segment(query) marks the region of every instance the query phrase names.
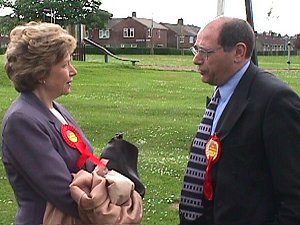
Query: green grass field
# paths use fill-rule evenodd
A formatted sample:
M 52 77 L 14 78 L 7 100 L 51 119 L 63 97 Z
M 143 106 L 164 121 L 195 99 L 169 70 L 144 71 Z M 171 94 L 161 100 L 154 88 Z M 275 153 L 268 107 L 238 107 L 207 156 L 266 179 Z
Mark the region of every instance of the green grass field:
M 112 59 L 106 64 L 103 56 L 87 56 L 87 62 L 74 62 L 79 72 L 73 83 L 73 89 L 70 95 L 59 98 L 58 101 L 62 103 L 68 108 L 87 134 L 99 153 L 116 132 L 123 132 L 126 139 L 139 147 L 139 172 L 147 189 L 144 201 L 144 214 L 143 225 L 176 225 L 178 221 L 178 215 L 177 206 L 188 156 L 190 143 L 196 131 L 197 126 L 203 114 L 205 97 L 212 93 L 213 88 L 201 82 L 199 73 L 193 71 L 192 56 L 130 56 L 130 58 L 142 59 L 134 68 L 130 63 L 122 62 Z M 294 55 L 291 59 L 292 63 L 288 71 L 287 57 L 259 57 L 259 66 L 272 71 L 282 79 L 287 82 L 300 94 L 300 57 Z M 0 224 L 6 225 L 13 223 L 17 207 L 12 190 L 7 180 L 2 163 L 0 163 Z M 6 76 L 3 68 L 4 64 L 4 57 L 0 55 L 0 117 L 2 118 L 5 112 L 17 94 Z M 184 67 L 184 71 L 179 70 Z

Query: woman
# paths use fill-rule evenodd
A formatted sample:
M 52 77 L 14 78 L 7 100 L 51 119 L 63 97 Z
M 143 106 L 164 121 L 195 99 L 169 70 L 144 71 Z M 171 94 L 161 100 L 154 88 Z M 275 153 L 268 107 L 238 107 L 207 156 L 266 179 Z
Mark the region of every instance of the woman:
M 6 60 L 5 68 L 9 78 L 13 83 L 15 88 L 20 94 L 7 111 L 3 121 L 2 141 L 3 161 L 8 177 L 15 194 L 17 202 L 20 208 L 17 213 L 15 225 L 37 225 L 42 223 L 47 201 L 64 213 L 75 218 L 79 218 L 78 206 L 71 196 L 69 186 L 73 179 L 71 174 L 79 171 L 78 162 L 82 154 L 68 143 L 66 132 L 62 130 L 63 125 L 69 124 L 87 147 L 88 151 L 93 151 L 93 147 L 66 108 L 55 101 L 59 96 L 70 94 L 73 80 L 78 73 L 71 62 L 71 55 L 76 47 L 76 40 L 57 24 L 31 22 L 23 26 L 18 26 L 11 31 L 9 45 L 6 52 Z M 93 162 L 81 160 L 81 167 L 91 172 L 94 168 Z
M 19 26 L 12 30 L 6 54 L 7 61 L 5 67 L 8 77 L 14 84 L 16 90 L 21 93 L 8 110 L 3 120 L 2 143 L 3 160 L 6 171 L 20 208 L 17 214 L 15 225 L 90 224 L 139 224 L 143 214 L 142 197 L 144 193 L 144 186 L 135 179 L 139 193 L 133 190 L 134 185 L 129 179 L 114 171 L 107 171 L 106 162 L 93 154 L 93 147 L 66 108 L 55 101 L 59 96 L 70 94 L 72 81 L 77 72 L 71 62 L 71 55 L 76 46 L 76 40 L 57 24 L 31 22 L 23 26 Z M 84 208 L 85 204 L 95 206 L 93 210 Z M 113 159 L 112 155 L 120 157 L 119 153 L 109 154 L 108 159 Z M 128 145 L 120 145 L 124 151 L 129 149 Z M 137 161 L 132 166 L 129 170 L 133 172 Z M 117 148 L 112 145 L 111 151 Z M 126 160 L 123 164 L 130 164 Z M 86 188 L 93 186 L 92 190 Z M 94 171 L 95 165 L 99 166 Z

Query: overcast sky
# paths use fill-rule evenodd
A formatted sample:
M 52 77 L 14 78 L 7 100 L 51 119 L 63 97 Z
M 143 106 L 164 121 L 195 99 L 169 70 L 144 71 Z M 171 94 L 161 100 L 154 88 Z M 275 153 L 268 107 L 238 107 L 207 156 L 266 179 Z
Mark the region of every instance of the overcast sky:
M 157 22 L 177 23 L 178 18 L 182 18 L 185 24 L 191 24 L 203 27 L 206 23 L 217 15 L 217 4 L 218 0 L 138 0 L 102 0 L 101 8 L 112 13 L 114 18 L 125 18 L 131 15 L 134 10 L 137 14 L 137 18 L 145 18 L 152 19 Z M 300 1 L 298 0 L 252 0 L 254 26 L 255 30 L 259 32 L 272 30 L 277 33 L 292 35 L 300 33 L 299 17 Z M 246 19 L 245 0 L 225 0 L 225 9 L 224 15 L 233 16 Z M 271 16 L 268 18 L 268 13 L 272 7 L 273 8 Z
M 217 15 L 217 4 L 218 0 L 102 0 L 101 9 L 106 10 L 112 13 L 114 18 L 125 18 L 132 15 L 133 10 L 137 13 L 137 18 L 145 18 L 152 19 L 156 22 L 177 23 L 178 18 L 182 18 L 185 24 L 192 24 L 202 28 L 206 23 Z M 300 33 L 299 17 L 300 1 L 298 0 L 252 0 L 254 27 L 256 31 L 260 32 L 272 30 L 276 33 L 292 35 Z M 245 6 L 245 0 L 225 0 L 225 15 L 246 19 Z M 273 11 L 270 17 L 268 17 L 268 13 L 272 7 Z M 0 9 L 0 15 L 4 13 L 7 10 Z

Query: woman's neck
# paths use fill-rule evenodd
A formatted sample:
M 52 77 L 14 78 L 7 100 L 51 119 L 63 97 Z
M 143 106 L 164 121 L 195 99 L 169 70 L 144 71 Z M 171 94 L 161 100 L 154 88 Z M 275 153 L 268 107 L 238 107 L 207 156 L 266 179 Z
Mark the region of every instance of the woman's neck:
M 53 108 L 53 100 L 55 99 L 51 98 L 43 89 L 41 89 L 38 88 L 33 91 L 33 92 L 40 100 L 42 102 L 50 109 Z

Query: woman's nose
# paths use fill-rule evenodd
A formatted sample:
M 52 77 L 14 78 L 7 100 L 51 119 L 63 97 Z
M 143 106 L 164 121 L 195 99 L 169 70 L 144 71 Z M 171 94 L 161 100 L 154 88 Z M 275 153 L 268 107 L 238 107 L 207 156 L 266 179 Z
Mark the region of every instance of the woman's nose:
M 69 67 L 70 75 L 73 76 L 77 75 L 77 71 L 75 67 L 74 68 L 73 64 L 69 64 Z

